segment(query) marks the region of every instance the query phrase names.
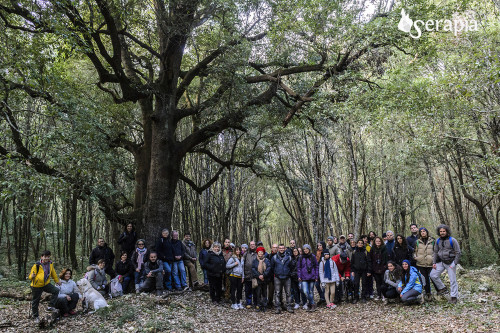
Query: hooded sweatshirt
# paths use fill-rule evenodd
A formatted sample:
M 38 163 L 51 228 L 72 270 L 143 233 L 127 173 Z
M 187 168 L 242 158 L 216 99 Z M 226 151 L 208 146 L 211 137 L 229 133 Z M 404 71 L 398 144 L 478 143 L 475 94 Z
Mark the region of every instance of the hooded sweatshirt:
M 398 287 L 403 288 L 402 292 L 401 290 L 401 295 L 402 295 L 411 290 L 414 289 L 420 293 L 422 293 L 422 283 L 419 276 L 418 272 L 416 268 L 412 266 L 410 266 L 410 274 L 409 279 L 407 278 L 405 273 L 403 273 L 403 276 L 401 281 L 399 282 Z

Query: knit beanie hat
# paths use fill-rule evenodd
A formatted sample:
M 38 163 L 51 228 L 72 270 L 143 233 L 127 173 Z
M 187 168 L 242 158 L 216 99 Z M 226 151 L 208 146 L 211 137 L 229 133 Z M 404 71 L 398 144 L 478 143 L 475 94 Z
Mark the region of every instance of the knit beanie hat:
M 411 264 L 409 260 L 406 259 L 401 262 L 404 263 L 406 262 L 408 265 L 409 266 L 411 266 Z
M 265 248 L 261 246 L 262 247 L 258 247 L 256 250 L 257 253 L 261 251 L 264 253 L 265 253 Z
M 302 247 L 305 249 L 309 249 L 310 253 L 312 251 L 311 246 L 308 244 L 306 244 Z

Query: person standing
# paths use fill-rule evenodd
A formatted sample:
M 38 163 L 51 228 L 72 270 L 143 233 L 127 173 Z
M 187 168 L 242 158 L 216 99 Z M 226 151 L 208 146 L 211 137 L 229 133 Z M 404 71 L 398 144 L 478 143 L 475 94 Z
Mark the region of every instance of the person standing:
M 301 300 L 301 295 L 302 295 L 300 291 L 298 278 L 297 267 L 297 262 L 300 256 L 298 248 L 294 248 L 292 252 L 291 261 L 291 291 L 293 298 L 293 300 L 295 304 L 294 309 L 298 309 L 300 308 Z M 303 299 L 304 305 L 307 301 Z
M 245 297 L 246 303 L 246 308 L 249 309 L 253 306 L 251 305 L 257 306 L 257 300 L 256 296 L 255 291 L 252 286 L 252 281 L 253 275 L 252 270 L 253 262 L 257 259 L 256 246 L 256 242 L 252 240 L 249 244 L 249 248 L 247 252 L 243 255 L 242 260 L 242 264 L 244 272 L 243 276 L 244 276 Z
M 310 244 L 305 244 L 303 247 L 303 254 L 299 257 L 297 265 L 298 278 L 302 288 L 303 296 L 305 295 L 309 303 L 304 305 L 304 309 L 311 311 L 315 311 L 316 307 L 314 300 L 314 286 L 319 277 L 319 271 L 316 256 L 312 253 Z
M 433 261 L 435 240 L 431 235 L 430 237 L 428 230 L 423 227 L 419 229 L 419 238 L 415 244 L 414 254 L 414 258 L 416 262 L 416 266 L 422 276 L 425 280 L 425 301 L 432 301 L 431 286 L 430 273 L 432 269 L 433 265 Z
M 193 288 L 194 287 L 199 285 L 197 274 L 196 263 L 197 259 L 196 255 L 197 255 L 196 245 L 191 241 L 191 233 L 187 232 L 184 237 L 183 244 L 185 248 L 184 265 L 187 269 L 189 273 L 189 286 Z
M 103 259 L 105 263 L 104 272 L 109 275 L 112 280 L 116 275 L 115 270 L 114 272 L 113 267 L 115 256 L 111 248 L 109 248 L 107 244 L 103 238 L 98 238 L 97 247 L 92 250 L 89 260 L 89 265 L 97 265 L 100 259 Z
M 456 277 L 456 266 L 459 264 L 461 253 L 460 247 L 458 242 L 455 238 L 451 237 L 451 229 L 446 225 L 442 224 L 437 227 L 437 231 L 439 236 L 434 246 L 433 269 L 430 274 L 430 276 L 437 288 L 437 293 L 441 295 L 447 292 L 447 289 L 440 277 L 444 270 L 447 270 L 448 275 L 450 282 L 451 296 L 450 303 L 455 304 L 457 303 L 458 293 L 458 285 Z
M 337 244 L 334 243 L 334 237 L 332 236 L 330 236 L 327 238 L 326 247 L 330 254 L 330 259 L 340 251 Z M 345 242 L 345 239 L 344 240 Z
M 168 229 L 163 229 L 159 238 L 156 242 L 155 247 L 158 259 L 163 263 L 163 269 L 165 274 L 164 279 L 164 283 L 167 291 L 172 291 L 173 282 L 172 275 L 172 268 L 174 260 L 172 246 L 171 242 L 169 238 L 169 233 Z M 149 259 L 149 256 L 145 257 Z
M 385 243 L 387 251 L 388 259 L 390 260 L 394 260 L 394 250 L 395 244 L 394 235 L 393 231 L 389 230 L 386 233 L 386 239 Z
M 369 293 L 367 285 L 367 279 L 371 274 L 371 259 L 365 248 L 364 242 L 361 238 L 357 242 L 357 247 L 352 255 L 351 262 L 351 273 L 354 277 L 354 298 L 353 303 L 357 303 L 359 299 L 360 285 L 360 281 L 362 286 L 361 297 L 361 302 L 365 303 L 369 297 Z
M 209 283 L 209 288 L 211 300 L 214 305 L 219 305 L 221 301 L 222 295 L 222 282 L 224 271 L 225 273 L 226 262 L 222 254 L 221 248 L 221 244 L 215 241 L 208 252 L 208 256 L 204 265 L 205 269 L 207 270 L 207 274 Z
M 271 265 L 269 260 L 265 256 L 265 247 L 257 247 L 257 257 L 254 261 L 252 265 L 252 274 L 253 278 L 257 280 L 257 286 L 255 289 L 258 307 L 258 310 L 265 313 L 266 309 L 268 300 L 267 291 L 267 285 L 270 277 L 271 269 Z
M 202 247 L 199 253 L 199 263 L 204 275 L 204 284 L 208 284 L 208 280 L 207 271 L 204 266 L 207 258 L 208 258 L 208 252 L 210 249 L 212 245 L 212 241 L 209 239 L 205 239 L 204 241 L 203 239 Z
M 32 293 L 32 299 L 31 303 L 32 317 L 37 324 L 39 321 L 39 304 L 42 293 L 45 292 L 52 294 L 52 296 L 49 304 L 51 307 L 55 307 L 60 290 L 50 283 L 50 278 L 52 278 L 57 285 L 62 285 L 56 273 L 51 259 L 51 252 L 47 250 L 42 253 L 40 260 L 33 265 L 28 277 L 31 281 L 30 285 Z
M 338 305 L 341 303 L 343 296 L 343 284 L 346 284 L 347 295 L 346 295 L 346 303 L 349 299 L 349 290 L 352 290 L 351 277 L 351 263 L 348 257 L 347 252 L 341 252 L 341 253 L 331 258 L 335 262 L 339 275 L 339 279 L 340 279 L 339 283 L 336 287 L 335 298 L 334 302 Z
M 127 252 L 128 258 L 131 258 L 134 251 L 135 251 L 135 247 L 137 240 L 137 235 L 134 229 L 134 227 L 132 223 L 128 223 L 125 228 L 125 229 L 120 235 L 117 242 L 120 244 L 121 248 L 121 252 Z
M 406 238 L 408 246 L 411 250 L 413 252 L 416 246 L 417 239 L 419 238 L 418 233 L 419 235 L 419 230 L 417 224 L 413 223 L 410 226 L 411 235 Z
M 243 305 L 240 303 L 242 298 L 242 281 L 244 280 L 243 271 L 243 267 L 241 261 L 241 247 L 235 247 L 233 253 L 232 257 L 227 261 L 226 265 L 227 273 L 229 274 L 230 282 L 231 304 L 231 308 L 236 310 L 240 309 L 244 309 Z
M 283 243 L 278 246 L 278 250 L 277 254 L 272 257 L 271 262 L 271 271 L 274 272 L 274 297 L 275 313 L 280 315 L 281 311 L 281 306 L 282 292 L 283 288 L 285 291 L 287 306 L 287 310 L 290 314 L 294 312 L 292 305 L 291 298 L 291 277 L 292 261 L 290 256 L 285 253 L 285 247 Z
M 337 306 L 334 304 L 336 287 L 340 279 L 338 270 L 334 260 L 330 259 L 330 252 L 325 249 L 323 258 L 319 265 L 319 276 L 321 283 L 322 288 L 324 289 L 324 293 L 327 305 L 325 306 L 329 309 L 333 309 Z
M 224 258 L 226 263 L 232 257 L 233 253 L 233 247 L 231 247 L 231 242 L 229 238 L 224 239 L 224 245 L 222 249 L 222 254 Z M 230 300 L 230 282 L 229 275 L 224 272 L 223 277 L 223 283 L 224 299 L 226 300 Z
M 294 240 L 290 240 L 290 246 L 286 249 L 286 253 L 291 257 L 293 256 L 293 250 L 296 249 L 296 241 Z
M 172 275 L 174 284 L 177 291 L 185 291 L 189 289 L 187 285 L 186 278 L 186 272 L 183 260 L 185 256 L 185 248 L 183 244 L 179 239 L 179 233 L 173 229 L 172 233 L 171 246 L 174 259 L 172 265 Z

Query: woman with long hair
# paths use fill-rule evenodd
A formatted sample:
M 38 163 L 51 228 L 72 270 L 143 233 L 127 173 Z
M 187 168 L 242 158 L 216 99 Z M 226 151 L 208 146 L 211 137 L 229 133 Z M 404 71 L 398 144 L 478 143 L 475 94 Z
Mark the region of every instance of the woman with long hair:
M 204 283 L 206 284 L 210 283 L 209 282 L 207 274 L 207 271 L 204 266 L 206 261 L 208 257 L 208 252 L 210 249 L 212 245 L 212 240 L 208 239 L 204 239 L 202 243 L 202 245 L 201 249 L 199 253 L 199 263 L 204 275 Z
M 146 247 L 145 239 L 139 239 L 136 243 L 136 248 L 132 255 L 131 261 L 134 269 L 134 277 L 135 289 L 136 293 L 139 293 L 140 285 L 144 278 L 144 274 L 145 264 L 149 259 L 149 251 Z
M 432 301 L 430 272 L 432 271 L 433 265 L 434 248 L 435 240 L 429 233 L 425 226 L 419 229 L 418 239 L 415 244 L 414 257 L 416 262 L 416 266 L 419 271 L 425 280 L 425 301 Z
M 402 264 L 403 272 L 401 281 L 398 285 L 398 292 L 400 293 L 401 301 L 406 304 L 411 304 L 418 300 L 423 302 L 422 291 L 422 283 L 420 275 L 415 267 L 411 266 L 410 261 L 405 259 Z
M 381 237 L 376 236 L 373 242 L 373 246 L 369 254 L 371 258 L 372 266 L 372 272 L 376 283 L 377 291 L 378 298 L 383 298 L 382 292 L 381 288 L 383 283 L 384 274 L 387 268 L 388 257 L 386 248 Z
M 387 265 L 387 269 L 384 275 L 384 282 L 381 287 L 382 291 L 382 295 L 384 296 L 384 303 L 387 304 L 388 299 L 395 299 L 398 297 L 398 293 L 397 289 L 402 277 L 402 268 L 393 261 L 388 261 Z
M 230 257 L 226 264 L 227 273 L 229 276 L 230 282 L 230 286 L 231 308 L 236 310 L 241 309 L 245 309 L 241 303 L 242 295 L 242 285 L 244 278 L 244 274 L 243 267 L 241 261 L 241 248 L 238 246 L 236 246 L 233 251 L 231 258 Z
M 411 250 L 412 249 L 408 246 L 406 238 L 402 235 L 401 234 L 397 234 L 395 243 L 393 251 L 394 253 L 394 260 L 398 265 L 402 265 L 403 260 L 407 260 L 411 262 L 413 260 L 413 256 Z
M 207 272 L 209 283 L 210 296 L 213 304 L 220 304 L 222 296 L 222 281 L 226 266 L 226 262 L 222 254 L 221 244 L 215 241 L 208 252 L 208 255 L 204 266 Z

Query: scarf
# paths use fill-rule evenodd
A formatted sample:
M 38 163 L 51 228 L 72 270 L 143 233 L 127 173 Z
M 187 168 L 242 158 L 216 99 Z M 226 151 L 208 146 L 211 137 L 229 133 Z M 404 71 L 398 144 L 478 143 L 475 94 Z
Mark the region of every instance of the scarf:
M 332 276 L 332 274 L 329 259 L 324 261 L 324 275 L 325 279 L 331 280 Z
M 47 263 L 43 263 L 41 264 L 43 268 L 44 272 L 44 281 L 47 281 L 49 279 L 50 273 L 50 266 L 51 262 L 50 261 Z
M 259 260 L 258 268 L 258 272 L 262 274 L 263 275 L 267 267 L 266 266 L 265 259 L 264 257 L 261 261 L 261 259 L 257 258 L 257 260 Z
M 136 251 L 138 253 L 137 264 L 139 270 L 143 269 L 142 268 L 142 264 L 144 263 L 144 256 L 147 250 L 146 248 L 140 249 L 141 248 L 137 248 Z

